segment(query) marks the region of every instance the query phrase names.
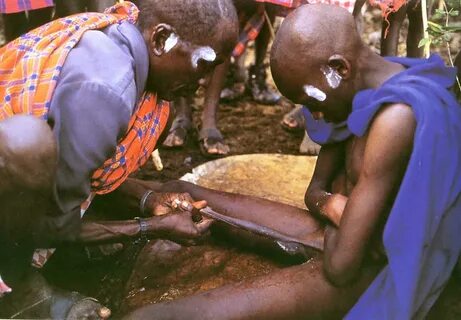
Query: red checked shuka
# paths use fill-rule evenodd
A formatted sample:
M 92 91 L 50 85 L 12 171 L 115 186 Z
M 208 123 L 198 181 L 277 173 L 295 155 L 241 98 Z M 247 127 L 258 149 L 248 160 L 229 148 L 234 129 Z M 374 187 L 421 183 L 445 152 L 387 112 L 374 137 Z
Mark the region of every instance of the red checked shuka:
M 110 25 L 127 21 L 131 23 L 136 23 L 139 11 L 131 2 L 124 2 L 110 8 L 104 13 L 86 13 L 55 20 L 20 37 L 0 49 L 0 121 L 18 114 L 26 114 L 35 116 L 46 120 L 53 95 L 62 67 L 68 54 L 81 38 L 85 31 L 90 30 L 102 29 Z M 145 163 L 154 149 L 161 133 L 165 128 L 169 114 L 169 104 L 158 100 L 154 94 L 144 94 L 143 98 L 131 118 L 126 134 L 118 143 L 115 154 L 104 162 L 102 166 L 93 173 L 91 180 L 92 192 L 98 194 L 105 194 L 114 190 L 133 172 Z

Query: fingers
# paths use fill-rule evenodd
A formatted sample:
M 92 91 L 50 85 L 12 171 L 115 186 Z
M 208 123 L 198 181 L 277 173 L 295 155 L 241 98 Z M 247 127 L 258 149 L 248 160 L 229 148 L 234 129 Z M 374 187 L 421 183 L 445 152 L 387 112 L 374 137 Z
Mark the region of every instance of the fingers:
M 188 203 L 193 203 L 194 201 L 190 194 L 186 193 L 170 193 L 172 194 L 168 194 L 168 198 L 167 202 L 171 207 L 175 209 L 179 207 L 185 207 L 187 202 Z M 186 208 L 182 208 L 185 209 L 186 211 Z
M 212 224 L 213 224 L 214 220 L 212 219 L 207 218 L 203 218 L 201 222 L 196 224 L 196 227 L 201 235 L 202 235 L 207 232 Z
M 195 223 L 194 220 L 194 216 L 190 211 L 186 211 L 188 212 L 183 212 L 178 214 L 181 215 L 185 217 L 189 220 L 190 219 L 192 223 L 192 225 L 189 224 L 190 228 L 194 228 L 190 230 L 190 234 L 191 232 L 192 237 L 200 237 L 207 232 L 209 228 L 214 221 L 214 220 L 203 216 L 200 222 Z
M 191 196 L 187 193 L 165 193 L 164 196 L 164 201 L 156 206 L 154 210 L 154 215 L 158 216 L 167 214 L 171 213 L 175 210 L 187 211 L 191 212 L 194 208 L 192 204 L 194 201 Z
M 185 200 L 183 200 L 182 202 L 181 200 L 180 207 L 181 209 L 187 211 L 191 212 L 193 209 L 194 208 L 192 204 L 190 204 L 192 203 Z
M 194 200 L 189 193 L 179 193 L 181 194 L 177 194 L 177 198 L 182 201 L 186 201 L 190 203 L 194 202 Z
M 207 202 L 204 200 L 199 201 L 189 200 L 182 200 L 179 198 L 177 198 L 172 200 L 171 207 L 175 209 L 179 208 L 184 211 L 188 211 L 191 212 L 199 210 L 204 208 L 207 206 Z

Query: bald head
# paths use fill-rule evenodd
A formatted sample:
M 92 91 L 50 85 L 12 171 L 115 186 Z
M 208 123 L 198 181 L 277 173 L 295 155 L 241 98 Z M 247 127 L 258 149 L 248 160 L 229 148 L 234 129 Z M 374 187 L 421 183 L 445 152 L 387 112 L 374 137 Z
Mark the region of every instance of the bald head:
M 356 86 L 357 65 L 362 51 L 367 49 L 360 39 L 353 16 L 346 10 L 337 6 L 319 4 L 301 6 L 287 17 L 282 24 L 278 32 L 272 48 L 271 57 L 271 67 L 274 80 L 281 93 L 296 103 L 307 105 L 311 111 L 320 112 L 331 117 L 332 122 L 346 117 L 347 107 L 338 107 L 333 111 L 333 106 L 345 106 L 350 105 Z
M 42 189 L 49 188 L 45 191 L 51 191 L 57 164 L 57 155 L 55 139 L 51 130 L 45 121 L 31 116 L 18 115 L 0 122 L 0 194 L 6 190 L 11 189 L 14 185 L 26 189 Z
M 349 59 L 353 59 L 358 50 L 363 46 L 357 30 L 353 16 L 346 10 L 340 7 L 320 4 L 315 5 L 306 5 L 302 6 L 296 10 L 285 19 L 278 33 L 273 45 L 271 59 L 275 65 L 286 59 L 286 53 L 290 51 L 295 51 L 297 60 L 301 59 L 302 62 L 326 62 L 331 55 L 340 54 Z

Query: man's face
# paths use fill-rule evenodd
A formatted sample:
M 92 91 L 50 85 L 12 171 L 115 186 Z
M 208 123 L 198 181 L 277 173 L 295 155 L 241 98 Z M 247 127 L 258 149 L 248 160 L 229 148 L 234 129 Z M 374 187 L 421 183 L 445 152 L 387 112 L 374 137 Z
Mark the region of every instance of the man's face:
M 199 43 L 185 40 L 172 29 L 165 30 L 160 30 L 164 35 L 154 35 L 155 39 L 149 43 L 150 69 L 147 90 L 156 92 L 160 98 L 167 100 L 171 100 L 179 96 L 185 96 L 193 94 L 197 89 L 201 80 L 210 76 L 216 66 L 222 63 L 229 56 L 232 46 L 226 45 L 223 38 L 219 39 L 217 35 Z
M 272 64 L 272 73 L 275 82 L 280 92 L 286 97 L 295 103 L 306 106 L 312 113 L 315 119 L 323 119 L 328 122 L 341 122 L 347 119 L 350 112 L 350 108 L 352 100 L 347 93 L 349 90 L 348 85 L 337 72 L 326 64 L 318 66 L 311 66 L 303 64 L 302 69 L 299 65 L 299 61 L 294 60 L 290 63 L 287 59 L 283 64 Z

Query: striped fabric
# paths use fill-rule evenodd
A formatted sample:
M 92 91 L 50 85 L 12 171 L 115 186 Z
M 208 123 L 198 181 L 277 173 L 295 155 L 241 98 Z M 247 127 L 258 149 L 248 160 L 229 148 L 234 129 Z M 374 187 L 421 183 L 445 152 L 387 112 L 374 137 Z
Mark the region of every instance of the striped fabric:
M 262 4 L 261 5 L 256 13 L 249 19 L 244 28 L 240 33 L 239 40 L 232 53 L 232 57 L 239 57 L 245 51 L 247 44 L 251 41 L 256 39 L 260 32 L 265 22 L 264 7 L 264 3 L 267 3 L 280 6 L 286 9 L 295 9 L 301 5 L 307 3 L 311 4 L 320 3 L 340 6 L 352 13 L 355 5 L 355 0 L 253 0 Z M 376 1 L 393 1 L 391 0 L 373 0 Z
M 53 0 L 0 0 L 0 13 L 8 14 L 20 12 L 27 11 L 49 7 L 54 6 Z
M 255 40 L 259 34 L 265 22 L 264 10 L 263 12 L 258 12 L 253 15 L 247 22 L 243 30 L 241 31 L 237 45 L 234 48 L 232 54 L 233 57 L 238 57 L 243 54 L 249 42 Z
M 165 128 L 168 121 L 169 113 L 169 103 L 163 100 L 158 101 L 155 95 L 149 94 L 145 94 L 141 104 L 137 111 L 131 119 L 129 124 L 127 133 L 125 137 L 119 144 L 113 157 L 107 160 L 92 176 L 92 189 L 98 194 L 105 194 L 114 190 L 124 182 L 128 176 L 142 166 L 149 158 L 154 149 L 161 134 Z
M 126 1 L 110 8 L 104 13 L 90 13 L 80 14 L 53 21 L 28 33 L 0 48 L 0 121 L 16 114 L 29 114 L 46 120 L 52 97 L 61 69 L 68 54 L 87 30 L 101 29 L 110 25 L 125 21 L 135 23 L 139 12 L 135 5 Z M 146 93 L 130 121 L 126 135 L 119 143 L 114 156 L 109 159 L 92 175 L 92 192 L 99 194 L 109 193 L 118 187 L 128 176 L 146 162 L 152 152 L 161 133 L 166 125 L 169 113 L 169 104 L 165 102 L 157 102 L 156 96 Z

